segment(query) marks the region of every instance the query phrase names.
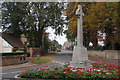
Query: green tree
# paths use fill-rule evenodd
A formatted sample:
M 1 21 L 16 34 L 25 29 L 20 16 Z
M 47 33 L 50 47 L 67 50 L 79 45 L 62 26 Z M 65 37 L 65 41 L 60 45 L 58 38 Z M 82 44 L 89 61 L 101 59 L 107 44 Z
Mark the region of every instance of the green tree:
M 26 7 L 27 3 L 23 3 L 9 2 L 5 2 L 3 3 L 2 4 L 2 20 L 3 32 L 6 32 L 11 34 L 15 36 L 16 37 L 20 37 L 21 33 L 22 34 L 25 22 L 24 22 L 26 11 L 23 9 Z
M 59 45 L 58 41 L 55 40 L 51 41 L 52 45 L 52 46 L 56 46 Z
M 63 30 L 64 18 L 62 17 L 64 8 L 64 3 L 56 2 L 52 3 L 46 2 L 38 2 L 40 3 L 30 2 L 25 3 L 21 2 L 22 3 L 14 2 L 7 2 L 3 3 L 3 9 L 2 7 L 3 11 L 2 10 L 3 14 L 3 28 L 4 32 L 6 32 L 14 35 L 18 37 L 20 37 L 21 34 L 25 34 L 27 36 L 28 40 L 29 44 L 30 42 L 30 46 L 35 47 L 40 47 L 42 44 L 42 36 L 44 33 L 44 31 L 48 28 L 46 27 L 51 27 L 56 30 L 55 34 L 57 35 L 58 33 L 59 35 L 61 34 Z

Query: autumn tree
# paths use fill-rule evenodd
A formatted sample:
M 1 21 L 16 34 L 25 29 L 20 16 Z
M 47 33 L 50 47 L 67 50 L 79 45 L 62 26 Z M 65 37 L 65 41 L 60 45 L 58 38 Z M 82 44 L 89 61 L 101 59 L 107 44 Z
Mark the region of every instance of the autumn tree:
M 66 10 L 67 20 L 69 21 L 68 26 L 68 30 L 65 31 L 65 32 L 67 35 L 67 39 L 70 41 L 74 42 L 76 38 L 77 34 L 77 17 L 75 13 L 78 7 L 78 4 L 84 5 L 83 8 L 83 12 L 85 13 L 85 17 L 87 15 L 87 11 L 89 10 L 91 3 L 79 3 L 71 2 L 73 3 L 68 3 L 68 6 Z M 86 20 L 83 16 L 83 21 L 84 19 L 83 24 L 83 33 L 84 37 L 83 35 L 84 41 L 83 42 L 86 47 L 90 46 L 89 45 L 90 39 L 89 35 L 90 37 L 89 32 L 88 27 L 89 29 L 89 27 L 87 23 L 87 18 Z
M 68 39 L 73 40 L 75 39 L 77 34 L 76 35 L 77 30 L 76 25 L 77 27 L 77 18 L 75 14 L 77 7 L 78 4 L 86 5 L 84 6 L 83 7 L 83 11 L 85 14 L 85 16 L 83 18 L 83 30 L 84 34 L 83 32 L 84 38 L 84 45 L 87 46 L 88 46 L 90 41 L 91 43 L 92 41 L 94 50 L 97 47 L 98 43 L 98 37 L 100 32 L 102 35 L 105 34 L 105 48 L 108 49 L 118 49 L 119 47 L 118 45 L 120 41 L 120 38 L 117 36 L 120 36 L 120 30 L 119 26 L 120 28 L 119 22 L 120 18 L 118 12 L 119 14 L 119 7 L 120 3 L 106 3 L 102 2 L 104 3 L 70 3 L 68 4 L 68 8 L 66 10 L 66 15 L 69 17 L 67 18 L 69 22 L 68 25 L 68 30 L 66 31 L 67 37 Z
M 97 27 L 98 31 L 101 31 L 99 32 L 103 33 L 107 36 L 105 36 L 105 43 L 106 49 L 115 49 L 115 43 L 118 43 L 119 42 L 118 38 L 119 34 L 118 33 L 119 29 L 118 20 L 119 19 L 118 14 L 118 3 L 112 3 L 108 2 L 110 3 L 96 3 L 96 5 L 92 6 L 91 7 L 92 10 L 93 8 L 93 12 L 88 11 L 90 12 L 88 13 L 92 13 L 98 18 L 94 19 L 95 21 L 93 21 L 94 22 L 96 22 L 96 25 L 97 25 L 98 29 Z M 89 22 L 91 25 L 92 21 L 91 22 L 92 19 L 91 19 L 89 17 Z M 90 16 L 91 18 L 91 15 L 87 15 Z M 96 21 L 97 21 L 98 21 L 97 23 Z

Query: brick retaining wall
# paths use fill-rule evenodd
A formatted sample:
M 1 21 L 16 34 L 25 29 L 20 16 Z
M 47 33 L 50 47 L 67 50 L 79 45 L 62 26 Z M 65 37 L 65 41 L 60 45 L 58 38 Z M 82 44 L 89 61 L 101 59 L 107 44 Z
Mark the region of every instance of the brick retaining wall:
M 29 49 L 30 55 L 30 57 L 37 57 L 37 55 L 41 56 L 42 54 L 42 48 L 31 48 Z
M 2 56 L 2 66 L 6 66 L 11 65 L 19 64 L 27 62 L 26 55 L 17 55 L 13 56 Z

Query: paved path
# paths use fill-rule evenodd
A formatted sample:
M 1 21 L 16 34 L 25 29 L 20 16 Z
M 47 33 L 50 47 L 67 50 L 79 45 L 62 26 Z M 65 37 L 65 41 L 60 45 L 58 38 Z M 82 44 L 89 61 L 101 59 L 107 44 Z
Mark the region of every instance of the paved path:
M 39 65 L 26 63 L 26 64 L 17 65 L 15 66 L 14 64 L 14 67 L 17 67 L 17 69 L 7 70 L 3 70 L 1 74 L 0 72 L 0 76 L 2 73 L 2 77 L 5 78 L 14 78 L 14 76 L 18 74 L 20 71 L 28 69 L 34 69 L 39 68 L 44 66 L 55 65 L 55 64 L 58 65 L 64 65 L 67 61 L 69 63 L 72 59 L 72 51 L 63 51 L 59 53 L 58 52 L 55 56 L 51 56 L 49 55 L 46 57 L 44 58 L 48 58 L 52 60 L 53 62 L 49 64 L 43 65 Z M 92 61 L 96 61 L 96 59 L 90 58 L 89 57 L 90 63 Z M 11 66 L 7 67 L 10 68 L 14 68 Z M 107 61 L 106 61 L 104 62 L 109 62 Z M 6 67 L 2 68 L 5 69 L 5 68 Z M 99 59 L 98 61 L 100 61 Z M 102 59 L 101 61 L 103 61 Z

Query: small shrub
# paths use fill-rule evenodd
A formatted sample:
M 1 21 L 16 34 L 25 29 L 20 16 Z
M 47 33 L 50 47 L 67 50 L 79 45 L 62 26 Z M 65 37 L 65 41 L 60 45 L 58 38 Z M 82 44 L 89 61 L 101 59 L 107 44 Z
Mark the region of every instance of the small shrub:
M 51 46 L 48 48 L 52 51 L 56 51 L 56 47 L 55 46 Z
M 30 53 L 28 52 L 24 53 L 28 56 L 26 57 L 30 57 Z
M 15 52 L 19 49 L 16 48 L 13 48 L 13 51 L 11 52 Z

